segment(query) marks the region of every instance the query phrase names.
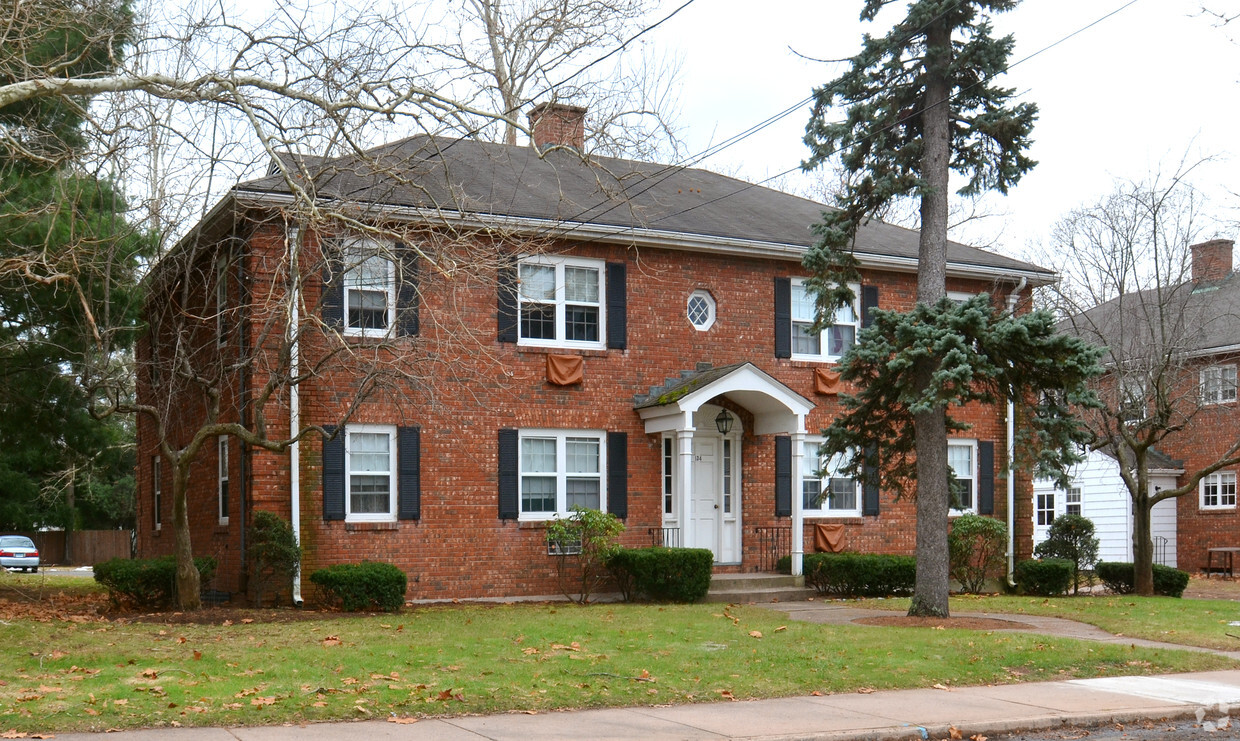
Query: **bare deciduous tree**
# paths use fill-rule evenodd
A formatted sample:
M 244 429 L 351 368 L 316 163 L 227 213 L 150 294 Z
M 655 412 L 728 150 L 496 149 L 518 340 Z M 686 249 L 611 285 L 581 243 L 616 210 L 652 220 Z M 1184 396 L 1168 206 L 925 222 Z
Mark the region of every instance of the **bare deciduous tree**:
M 1187 472 L 1176 489 L 1150 490 L 1151 450 L 1174 455 L 1179 451 L 1208 449 L 1190 436 L 1195 422 L 1199 423 L 1209 401 L 1202 396 L 1201 369 L 1209 363 L 1218 341 L 1236 321 L 1238 307 L 1228 287 L 1193 279 L 1191 246 L 1202 238 L 1205 227 L 1202 201 L 1180 172 L 1171 177 L 1126 183 L 1095 204 L 1075 210 L 1057 224 L 1052 237 L 1054 252 L 1044 256 L 1064 277 L 1049 298 L 1066 317 L 1065 326 L 1083 338 L 1106 349 L 1104 360 L 1107 372 L 1099 381 L 1100 408 L 1083 412 L 1100 448 L 1106 448 L 1118 460 L 1120 473 L 1132 503 L 1133 522 L 1132 541 L 1138 594 L 1153 594 L 1150 509 L 1159 502 L 1195 492 L 1203 477 L 1240 461 L 1240 435 L 1233 434 L 1216 450 L 1211 450 L 1212 460 Z

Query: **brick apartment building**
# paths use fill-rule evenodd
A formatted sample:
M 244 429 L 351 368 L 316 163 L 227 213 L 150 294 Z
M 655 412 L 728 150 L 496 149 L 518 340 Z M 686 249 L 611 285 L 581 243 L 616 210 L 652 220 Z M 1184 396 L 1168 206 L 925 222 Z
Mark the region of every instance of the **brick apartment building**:
M 182 447 L 204 420 L 266 428 L 273 439 L 308 426 L 321 426 L 288 450 L 268 451 L 223 432 L 198 454 L 187 484 L 193 550 L 221 559 L 214 589 L 244 591 L 244 526 L 258 509 L 296 520 L 304 550 L 303 574 L 339 561 L 387 560 L 408 573 L 410 600 L 554 595 L 555 563 L 542 536 L 546 521 L 579 505 L 613 512 L 625 521 L 624 545 L 668 544 L 712 549 L 720 572 L 768 570 L 775 556 L 812 551 L 816 532 L 849 551 L 913 553 L 914 504 L 831 473 L 837 462 L 818 460 L 814 437 L 836 414 L 841 385 L 833 368 L 875 307 L 907 310 L 915 301 L 917 233 L 874 221 L 859 231 L 856 251 L 863 267 L 856 305 L 838 312 L 831 327 L 816 334 L 801 261 L 825 205 L 706 171 L 583 155 L 583 109 L 561 106 L 534 110 L 534 148 L 418 136 L 374 149 L 364 157 L 286 161 L 298 176 L 274 175 L 240 184 L 181 242 L 179 259 L 152 279 L 151 331 L 140 347 L 139 400 L 167 411 L 139 421 L 138 551 L 145 556 L 171 552 L 171 474 L 158 455 L 160 434 Z M 959 415 L 974 427 L 952 439 L 949 457 L 972 510 L 1007 518 L 1005 409 L 975 406 Z M 1054 275 L 1033 265 L 956 243 L 949 245 L 948 289 L 959 294 L 990 292 L 997 305 L 1028 301 L 1028 286 L 1046 284 Z M 295 216 L 290 182 L 314 188 L 315 203 L 337 215 L 330 225 Z M 1031 550 L 1031 498 L 1028 479 L 1015 477 L 1019 554 Z M 177 353 L 214 362 L 221 391 L 204 395 Z M 276 382 L 290 352 L 307 378 L 295 386 Z M 174 331 L 174 317 L 193 316 L 192 326 Z

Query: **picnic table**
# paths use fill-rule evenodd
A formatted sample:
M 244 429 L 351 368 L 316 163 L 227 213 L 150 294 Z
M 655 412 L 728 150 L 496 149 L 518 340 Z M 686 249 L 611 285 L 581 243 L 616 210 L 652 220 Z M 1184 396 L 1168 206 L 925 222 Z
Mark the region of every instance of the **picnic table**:
M 1207 579 L 1212 573 L 1218 572 L 1221 576 L 1225 574 L 1228 578 L 1234 578 L 1233 559 L 1235 554 L 1240 552 L 1240 547 L 1212 547 L 1207 549 L 1207 556 L 1206 575 Z M 1219 564 L 1216 568 L 1214 561 L 1217 554 L 1219 560 Z

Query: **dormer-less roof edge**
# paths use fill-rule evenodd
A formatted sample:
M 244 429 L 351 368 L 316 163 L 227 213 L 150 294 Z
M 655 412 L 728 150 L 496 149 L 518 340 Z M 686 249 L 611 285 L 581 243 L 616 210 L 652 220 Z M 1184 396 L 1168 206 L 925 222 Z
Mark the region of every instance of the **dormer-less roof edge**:
M 763 258 L 781 259 L 799 262 L 807 251 L 805 246 L 671 231 L 601 224 L 443 210 L 377 203 L 368 203 L 364 210 L 370 215 L 403 221 L 435 222 L 486 230 L 510 230 L 520 233 L 534 233 L 545 238 L 565 238 L 648 247 L 655 247 Z M 1016 280 L 1024 278 L 1033 286 L 1048 285 L 1057 281 L 1059 277 L 1053 272 L 980 265 L 948 260 L 948 275 L 952 277 Z M 916 259 L 857 251 L 856 255 L 862 267 L 915 273 L 919 267 Z M 237 190 L 233 192 L 240 205 L 256 207 L 270 207 L 295 203 L 295 197 L 286 194 Z

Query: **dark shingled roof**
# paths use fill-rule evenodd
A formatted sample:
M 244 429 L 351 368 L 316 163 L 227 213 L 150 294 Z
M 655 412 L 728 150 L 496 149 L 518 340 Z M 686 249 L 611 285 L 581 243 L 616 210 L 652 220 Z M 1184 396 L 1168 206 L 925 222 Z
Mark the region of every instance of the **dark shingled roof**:
M 1240 345 L 1240 274 L 1232 272 L 1217 282 L 1188 282 L 1162 289 L 1161 295 L 1153 289 L 1129 294 L 1111 300 L 1064 321 L 1061 327 L 1089 341 L 1108 348 L 1112 360 L 1122 362 L 1146 360 L 1151 354 L 1151 348 L 1159 348 L 1176 354 L 1207 355 L 1216 350 Z M 1167 327 L 1157 326 L 1160 319 Z
M 652 230 L 668 234 L 743 241 L 806 248 L 816 240 L 811 230 L 827 205 L 704 170 L 593 156 L 586 160 L 571 150 L 551 150 L 541 159 L 532 148 L 421 135 L 371 149 L 364 157 L 303 158 L 304 171 L 313 178 L 319 197 L 361 204 L 416 208 L 488 218 L 513 218 L 613 227 L 619 240 L 632 230 Z M 917 259 L 919 233 L 873 220 L 858 233 L 857 250 L 864 263 L 864 255 Z M 1051 270 L 958 243 L 949 243 L 948 260 L 958 266 L 972 266 L 993 274 L 1027 273 L 1040 283 L 1054 279 Z M 289 193 L 282 176 L 275 175 L 244 182 L 235 190 L 253 195 Z

